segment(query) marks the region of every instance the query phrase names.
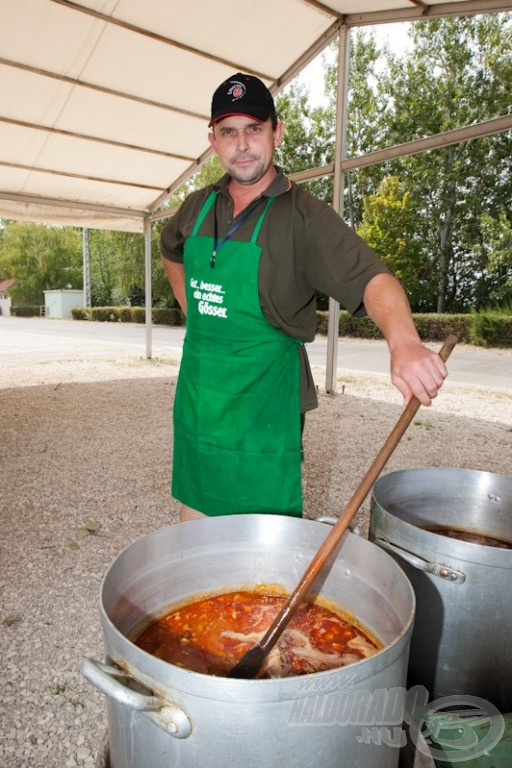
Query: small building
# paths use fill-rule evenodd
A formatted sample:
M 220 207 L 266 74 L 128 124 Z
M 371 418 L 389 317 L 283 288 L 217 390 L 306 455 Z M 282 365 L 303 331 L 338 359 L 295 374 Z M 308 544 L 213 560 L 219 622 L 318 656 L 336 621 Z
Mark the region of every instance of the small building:
M 50 290 L 44 291 L 45 303 L 45 316 L 52 318 L 72 318 L 72 308 L 84 306 L 84 294 L 83 290 L 67 289 L 59 289 L 57 290 Z
M 9 289 L 13 287 L 17 281 L 14 279 L 9 279 L 0 281 L 0 315 L 6 316 L 10 316 L 11 304 L 11 299 L 8 295 Z

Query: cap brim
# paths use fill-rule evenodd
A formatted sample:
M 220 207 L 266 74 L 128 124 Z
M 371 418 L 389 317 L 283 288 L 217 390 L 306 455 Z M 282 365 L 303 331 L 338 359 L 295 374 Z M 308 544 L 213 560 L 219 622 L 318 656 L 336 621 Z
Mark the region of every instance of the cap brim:
M 255 120 L 258 122 L 265 122 L 271 116 L 269 115 L 265 116 L 267 117 L 257 116 L 253 114 L 249 114 L 242 112 L 227 112 L 229 113 L 224 113 L 215 117 L 209 122 L 208 127 L 210 127 L 220 121 L 228 117 L 233 116 L 241 116 L 250 118 Z

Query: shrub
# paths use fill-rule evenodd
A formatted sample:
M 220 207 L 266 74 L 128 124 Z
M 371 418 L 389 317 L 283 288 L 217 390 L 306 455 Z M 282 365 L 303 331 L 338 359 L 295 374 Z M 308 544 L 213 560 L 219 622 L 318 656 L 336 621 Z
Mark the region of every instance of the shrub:
M 29 317 L 38 316 L 41 314 L 41 310 L 40 305 L 27 305 L 23 306 L 12 306 L 10 310 L 11 315 L 19 317 Z
M 182 311 L 178 308 L 154 308 L 152 311 L 152 322 L 156 325 L 180 326 L 185 324 L 185 319 Z
M 131 310 L 132 322 L 136 323 L 141 324 L 145 323 L 145 307 L 132 307 Z
M 339 333 L 340 336 L 347 336 L 356 338 L 375 339 L 383 339 L 382 334 L 373 321 L 368 317 L 355 318 L 346 311 L 340 310 Z M 328 331 L 328 321 L 329 313 L 326 311 L 317 311 L 317 333 L 326 335 Z
M 118 321 L 121 322 L 132 322 L 132 307 L 119 307 L 116 312 Z
M 512 347 L 512 316 L 510 312 L 496 310 L 477 314 L 448 314 L 444 315 L 434 314 L 414 314 L 413 319 L 421 339 L 428 342 L 443 341 L 451 334 L 455 334 L 460 342 L 499 347 Z M 368 317 L 354 318 L 342 309 L 340 313 L 339 335 L 355 338 L 374 339 L 381 339 L 382 335 L 376 325 Z M 328 331 L 328 311 L 317 311 L 317 333 L 326 335 Z
M 512 347 L 512 313 L 506 309 L 469 314 L 414 314 L 413 318 L 421 340 L 429 342 L 443 341 L 451 334 L 455 334 L 461 343 L 471 343 L 483 346 Z M 71 310 L 73 318 L 79 320 L 90 320 L 102 322 L 131 322 L 141 324 L 145 323 L 145 307 L 76 307 Z M 340 320 L 339 335 L 355 338 L 372 339 L 382 339 L 382 334 L 369 317 L 355 318 L 342 309 L 339 316 Z M 179 308 L 156 308 L 152 308 L 152 323 L 156 325 L 177 326 L 185 325 L 185 317 Z M 329 311 L 317 311 L 317 333 L 327 335 Z M 18 307 L 11 309 L 12 313 L 21 316 L 39 315 L 39 306 L 35 307 Z
M 317 311 L 317 333 L 323 335 L 327 335 L 328 331 L 328 319 L 329 313 L 326 311 Z
M 92 321 L 105 322 L 117 322 L 118 318 L 118 308 L 114 307 L 110 307 L 92 307 L 90 310 L 90 318 Z
M 471 343 L 481 346 L 504 347 L 512 347 L 512 315 L 496 311 L 489 310 L 472 315 L 473 320 L 473 324 L 471 332 Z
M 419 334 L 420 338 L 425 341 L 444 341 L 451 333 L 457 336 L 460 343 L 470 343 L 471 339 L 471 332 L 473 321 L 471 315 L 467 314 L 422 314 L 418 313 L 413 315 L 414 322 Z
M 340 316 L 340 335 L 366 339 L 383 339 L 382 334 L 373 321 L 368 316 L 357 318 L 346 312 L 342 312 Z
M 85 307 L 73 307 L 71 311 L 73 319 L 78 320 L 90 320 L 90 313 L 89 315 L 90 310 Z

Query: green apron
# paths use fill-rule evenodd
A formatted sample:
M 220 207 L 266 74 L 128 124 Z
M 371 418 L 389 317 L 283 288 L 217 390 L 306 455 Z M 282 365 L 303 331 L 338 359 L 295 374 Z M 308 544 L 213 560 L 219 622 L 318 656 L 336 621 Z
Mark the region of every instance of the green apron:
M 192 234 L 185 242 L 184 259 L 187 302 L 187 327 L 174 408 L 174 441 L 172 495 L 184 504 L 211 516 L 245 513 L 270 513 L 302 516 L 300 414 L 298 341 L 273 328 L 263 316 L 258 295 L 258 275 L 261 249 L 256 242 L 266 212 L 272 201 L 270 197 L 257 222 L 250 242 L 225 240 L 214 254 L 214 238 L 198 236 L 198 232 L 215 199 L 213 191 L 202 208 Z

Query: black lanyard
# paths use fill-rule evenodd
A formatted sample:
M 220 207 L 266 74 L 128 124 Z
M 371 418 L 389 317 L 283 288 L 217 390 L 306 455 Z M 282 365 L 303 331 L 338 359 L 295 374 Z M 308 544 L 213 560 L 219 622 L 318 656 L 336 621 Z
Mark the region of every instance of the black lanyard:
M 210 262 L 210 266 L 213 270 L 215 266 L 216 257 L 219 251 L 222 247 L 236 232 L 239 228 L 249 217 L 255 209 L 261 198 L 259 198 L 250 205 L 247 209 L 231 226 L 224 237 L 219 242 L 218 235 L 217 206 L 218 194 L 215 198 L 214 207 L 214 247 Z

